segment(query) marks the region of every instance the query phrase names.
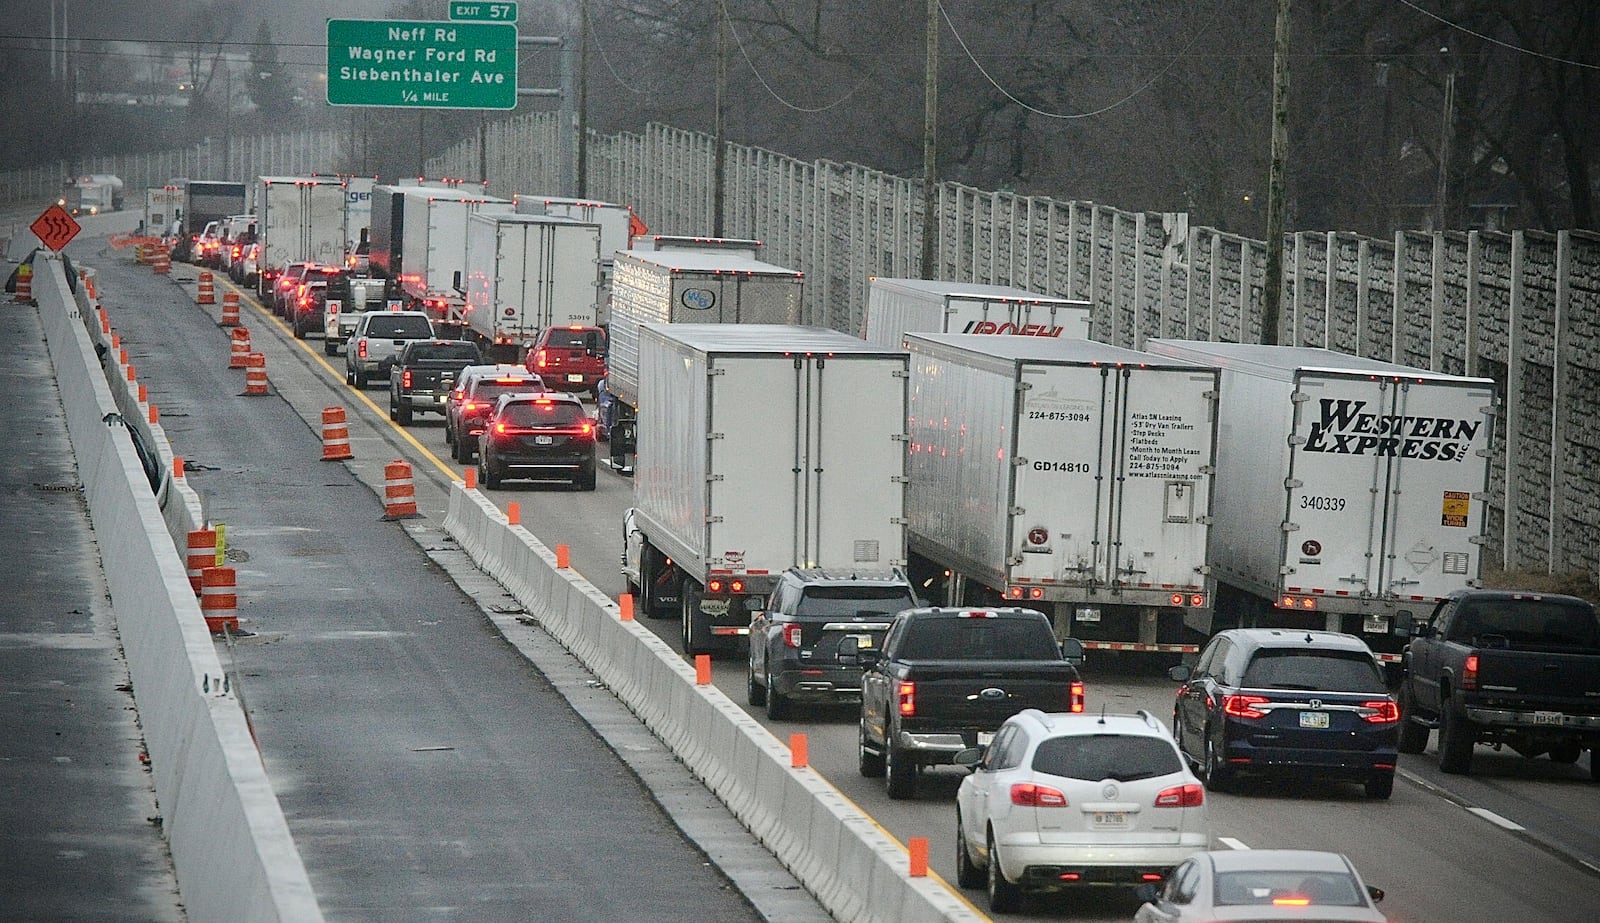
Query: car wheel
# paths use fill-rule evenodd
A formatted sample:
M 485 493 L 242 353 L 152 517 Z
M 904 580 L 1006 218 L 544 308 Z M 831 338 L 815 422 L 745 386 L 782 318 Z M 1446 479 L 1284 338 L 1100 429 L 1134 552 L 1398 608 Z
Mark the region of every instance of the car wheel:
M 756 679 L 755 670 L 753 664 L 748 667 L 747 674 L 747 701 L 750 706 L 760 707 L 767 704 L 767 691 Z
M 1443 773 L 1469 775 L 1473 757 L 1474 733 L 1469 720 L 1462 711 L 1446 701 L 1442 710 L 1439 739 L 1439 768 Z
M 359 369 L 353 370 L 353 384 L 358 388 L 366 388 L 368 381 L 368 377 L 366 373 Z
M 1175 709 L 1171 725 L 1175 744 L 1185 765 L 1192 767 L 1194 762 L 1187 750 L 1186 742 L 1178 713 Z
M 1230 770 L 1224 765 L 1223 758 L 1216 745 L 1213 735 L 1207 732 L 1204 749 L 1204 774 L 1207 788 L 1216 791 L 1226 791 L 1232 779 Z
M 391 421 L 397 420 L 398 408 L 392 393 L 388 405 L 388 416 Z
M 355 382 L 353 371 L 351 367 L 347 364 L 345 372 L 345 381 L 347 385 L 353 386 Z
M 1590 781 L 1594 783 L 1600 783 L 1600 748 L 1590 748 L 1589 755 Z
M 858 768 L 861 775 L 868 778 L 881 778 L 885 772 L 885 761 L 882 753 L 869 750 L 867 746 L 864 722 L 858 729 Z
M 403 403 L 398 406 L 396 419 L 402 425 L 410 426 L 413 421 L 413 408 Z
M 498 489 L 501 485 L 501 479 L 490 458 L 485 454 L 479 461 L 479 469 L 480 479 L 488 489 Z
M 447 446 L 453 446 L 455 442 L 453 429 L 451 425 L 448 416 L 445 421 L 444 432 L 444 441 Z
M 769 720 L 776 721 L 788 720 L 792 713 L 792 700 L 787 696 L 778 692 L 777 686 L 770 671 L 766 675 L 766 713 Z
M 297 319 L 292 323 L 293 332 L 296 339 L 302 340 L 306 339 L 307 333 L 306 325 Z
M 918 766 L 906 751 L 889 744 L 885 748 L 885 783 L 887 794 L 891 799 L 900 800 L 911 798 L 915 796 Z
M 1552 762 L 1565 765 L 1575 764 L 1582 753 L 1582 747 L 1576 744 L 1563 744 L 1551 749 L 1549 757 Z
M 325 338 L 323 349 L 326 356 L 332 356 L 337 355 L 337 350 L 338 344 L 336 340 L 328 339 Z
M 1419 754 L 1425 751 L 1431 733 L 1430 729 L 1413 718 L 1415 714 L 1415 706 L 1408 684 L 1401 687 L 1399 704 L 1401 716 L 1397 747 L 1400 753 Z
M 988 839 L 988 860 L 986 882 L 989 901 L 991 911 L 997 913 L 1012 913 L 1021 908 L 1021 890 L 1014 884 L 1006 880 L 1002 871 L 996 844 L 992 832 Z
M 1380 773 L 1369 778 L 1364 785 L 1365 796 L 1370 799 L 1385 800 L 1390 798 L 1393 790 L 1394 782 L 1394 773 L 1390 771 Z
M 956 838 L 956 865 L 958 885 L 964 888 L 974 888 L 983 886 L 985 882 L 983 870 L 976 867 L 969 855 L 963 822 L 958 808 Z

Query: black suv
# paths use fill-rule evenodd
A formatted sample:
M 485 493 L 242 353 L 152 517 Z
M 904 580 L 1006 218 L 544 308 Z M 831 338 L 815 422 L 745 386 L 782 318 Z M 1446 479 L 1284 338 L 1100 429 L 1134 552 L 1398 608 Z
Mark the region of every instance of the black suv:
M 567 479 L 574 488 L 593 491 L 596 486 L 595 424 L 577 397 L 566 393 L 544 392 L 506 394 L 498 399 L 486 422 L 480 439 L 479 474 L 485 487 L 496 490 L 503 480 L 511 478 Z
M 749 640 L 749 668 L 746 697 L 751 705 L 765 705 L 768 716 L 779 721 L 789 716 L 792 702 L 851 703 L 860 701 L 862 668 L 858 658 L 862 650 L 877 650 L 896 612 L 920 605 L 906 576 L 899 571 L 845 572 L 792 568 L 785 572 L 769 597 L 767 608 L 752 619 Z
M 1169 675 L 1183 683 L 1177 694 L 1172 729 L 1182 752 L 1200 766 L 1209 787 L 1221 791 L 1237 774 L 1293 775 L 1362 782 L 1368 798 L 1385 799 L 1392 793 L 1399 731 L 1399 708 L 1394 698 L 1387 692 L 1378 660 L 1360 638 L 1343 633 L 1281 629 L 1231 629 L 1217 634 L 1202 651 L 1196 666 L 1173 666 Z

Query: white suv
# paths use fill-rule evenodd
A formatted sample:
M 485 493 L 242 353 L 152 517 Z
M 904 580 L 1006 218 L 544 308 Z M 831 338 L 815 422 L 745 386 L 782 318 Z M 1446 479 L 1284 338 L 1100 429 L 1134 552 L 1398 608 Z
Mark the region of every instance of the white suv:
M 1207 849 L 1210 838 L 1203 785 L 1183 760 L 1168 729 L 1145 710 L 1134 715 L 1046 713 L 1029 708 L 1004 723 L 989 746 L 961 751 L 955 762 L 974 767 L 957 792 L 957 872 L 961 887 L 986 887 L 993 912 L 1017 911 L 1023 890 L 1054 891 L 1077 886 L 1107 885 L 1129 887 L 1160 880 L 1190 855 Z

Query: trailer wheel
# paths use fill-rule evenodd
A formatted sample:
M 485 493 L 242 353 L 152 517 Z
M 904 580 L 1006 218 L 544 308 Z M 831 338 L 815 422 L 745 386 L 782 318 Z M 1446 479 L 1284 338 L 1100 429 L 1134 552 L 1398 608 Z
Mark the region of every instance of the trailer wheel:
M 686 579 L 680 594 L 682 602 L 681 612 L 682 646 L 685 654 L 692 656 L 710 653 L 709 630 L 705 617 L 699 610 L 700 594 L 692 585 L 690 581 Z

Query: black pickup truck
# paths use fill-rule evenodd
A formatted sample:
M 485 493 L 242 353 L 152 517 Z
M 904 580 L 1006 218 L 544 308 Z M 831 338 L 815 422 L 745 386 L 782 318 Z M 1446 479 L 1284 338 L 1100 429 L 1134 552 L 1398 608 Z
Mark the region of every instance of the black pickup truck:
M 448 396 L 463 368 L 483 362 L 481 352 L 476 343 L 470 341 L 430 339 L 412 341 L 406 344 L 390 371 L 389 418 L 408 426 L 416 412 L 444 413 Z
M 864 777 L 884 777 L 890 798 L 912 798 L 922 767 L 950 763 L 960 750 L 986 744 L 1004 721 L 1027 707 L 1049 712 L 1083 711 L 1085 691 L 1075 665 L 1083 661 L 1082 642 L 1070 638 L 1057 643 L 1050 621 L 1039 611 L 1017 608 L 933 608 L 906 609 L 894 617 L 880 651 L 861 650 L 859 657 L 864 666 L 860 722 L 859 769 Z
M 1476 743 L 1505 746 L 1530 759 L 1545 754 L 1558 763 L 1574 763 L 1586 748 L 1590 751 L 1590 778 L 1600 783 L 1600 620 L 1589 601 L 1569 596 L 1493 590 L 1462 590 L 1440 601 L 1426 623 L 1415 626 L 1403 657 L 1399 697 L 1402 716 L 1398 748 L 1403 753 L 1423 753 L 1432 729 L 1439 729 L 1439 768 L 1446 773 L 1469 774 Z

